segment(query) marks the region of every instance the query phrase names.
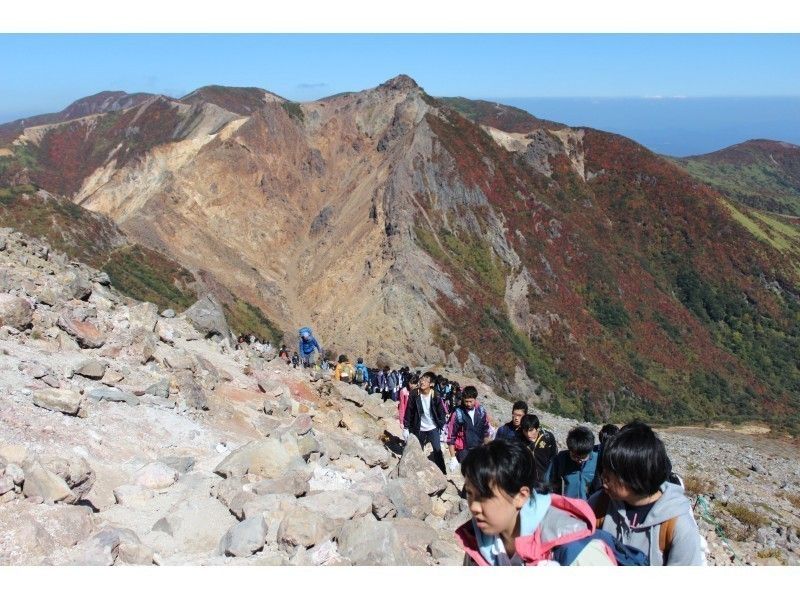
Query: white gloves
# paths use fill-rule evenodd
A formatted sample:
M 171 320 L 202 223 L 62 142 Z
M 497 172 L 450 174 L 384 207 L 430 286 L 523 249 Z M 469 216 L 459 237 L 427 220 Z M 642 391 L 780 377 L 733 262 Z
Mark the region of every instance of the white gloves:
M 448 464 L 448 468 L 451 473 L 456 473 L 459 469 L 460 465 L 456 457 L 454 456 L 452 457 L 451 457 Z
M 409 430 L 407 429 L 403 429 L 403 435 L 404 441 L 407 441 L 409 437 Z

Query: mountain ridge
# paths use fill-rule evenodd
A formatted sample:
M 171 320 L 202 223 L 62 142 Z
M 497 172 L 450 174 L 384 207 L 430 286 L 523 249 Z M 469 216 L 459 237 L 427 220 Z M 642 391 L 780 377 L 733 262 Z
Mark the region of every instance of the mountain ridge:
M 443 364 L 489 382 L 509 396 L 548 401 L 559 413 L 595 419 L 644 415 L 655 421 L 754 420 L 792 427 L 800 375 L 790 364 L 800 345 L 797 299 L 800 271 L 774 243 L 766 242 L 731 211 L 723 196 L 671 162 L 622 136 L 586 128 L 575 129 L 485 103 L 435 99 L 404 74 L 371 89 L 308 103 L 270 101 L 244 115 L 203 99 L 193 104 L 159 97 L 137 107 L 54 128 L 6 147 L 13 155 L 0 160 L 0 183 L 23 178 L 111 217 L 131 239 L 169 255 L 198 276 L 204 271 L 288 330 L 311 322 L 327 346 L 359 354 L 373 362 Z

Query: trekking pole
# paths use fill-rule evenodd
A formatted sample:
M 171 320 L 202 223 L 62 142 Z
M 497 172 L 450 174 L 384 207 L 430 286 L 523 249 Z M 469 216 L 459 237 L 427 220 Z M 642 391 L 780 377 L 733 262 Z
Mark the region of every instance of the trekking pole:
M 700 514 L 702 519 L 714 526 L 715 532 L 722 542 L 725 547 L 732 553 L 734 562 L 738 561 L 741 562 L 740 558 L 729 542 L 720 523 L 711 515 L 709 502 L 704 495 L 697 495 L 696 504 L 700 506 Z

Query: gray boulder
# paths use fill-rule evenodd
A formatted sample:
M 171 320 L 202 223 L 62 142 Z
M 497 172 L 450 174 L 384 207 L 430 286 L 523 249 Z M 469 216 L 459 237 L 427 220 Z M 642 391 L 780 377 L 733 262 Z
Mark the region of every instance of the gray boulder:
M 113 493 L 117 504 L 128 506 L 132 506 L 141 505 L 147 502 L 155 496 L 153 490 L 134 484 L 129 484 L 114 488 Z
M 188 408 L 198 410 L 209 410 L 207 395 L 204 390 L 197 382 L 194 375 L 191 371 L 183 370 L 176 373 L 173 378 L 174 381 L 179 390 L 179 400 Z
M 219 553 L 223 555 L 238 557 L 244 557 L 249 556 L 263 548 L 265 544 L 268 529 L 267 524 L 263 517 L 257 516 L 237 523 L 231 527 L 221 539 L 219 547 Z
M 97 379 L 103 378 L 107 368 L 107 364 L 95 359 L 90 359 L 82 362 L 75 368 L 74 373 L 88 378 Z
M 198 301 L 185 311 L 183 315 L 195 328 L 200 333 L 207 338 L 216 336 L 232 340 L 232 335 L 224 314 L 223 308 L 220 302 L 210 294 Z
M 40 497 L 46 502 L 50 503 L 72 501 L 75 497 L 67 484 L 62 478 L 48 470 L 37 460 L 25 465 L 24 469 L 25 473 L 25 477 L 22 489 L 23 493 L 26 497 Z
M 365 517 L 345 522 L 338 534 L 338 550 L 341 555 L 351 561 L 353 565 L 410 565 L 409 561 L 396 530 L 391 523 Z
M 320 513 L 301 506 L 297 506 L 288 510 L 278 527 L 277 536 L 277 542 L 284 545 L 309 547 L 319 544 L 330 538 L 336 528 L 335 523 Z
M 295 442 L 283 442 L 274 438 L 268 438 L 262 441 L 252 441 L 229 455 L 219 463 L 214 472 L 224 477 L 241 477 L 248 473 L 271 479 L 277 478 L 294 469 L 304 468 L 305 464 L 300 455 Z
M 5 293 L 0 293 L 0 326 L 10 326 L 18 330 L 22 330 L 28 327 L 32 322 L 33 310 L 32 306 L 27 300 Z
M 301 469 L 275 479 L 263 480 L 252 485 L 252 491 L 257 495 L 280 494 L 290 494 L 298 497 L 306 494 L 309 490 L 309 480 L 312 474 L 311 470 L 307 469 Z
M 90 321 L 84 310 L 76 309 L 72 309 L 68 307 L 61 311 L 56 325 L 77 341 L 78 345 L 83 348 L 97 348 L 101 347 L 105 344 L 106 340 L 105 336 L 95 323 Z
M 88 397 L 93 400 L 98 401 L 102 400 L 116 402 L 124 402 L 130 405 L 134 406 L 139 404 L 139 399 L 133 394 L 114 388 L 103 386 L 92 389 L 88 394 Z
M 160 380 L 146 388 L 143 394 L 147 394 L 166 399 L 169 398 L 170 390 L 170 385 L 169 380 L 165 378 Z
M 372 512 L 372 500 L 370 496 L 358 494 L 347 490 L 331 490 L 313 495 L 300 498 L 298 502 L 300 506 L 321 514 L 328 519 L 343 521 L 368 514 Z
M 386 495 L 395 507 L 398 517 L 409 517 L 422 520 L 432 513 L 432 501 L 423 488 L 411 480 L 403 479 L 392 479 L 387 483 L 386 490 Z
M 59 477 L 67 484 L 71 491 L 73 496 L 64 500 L 64 502 L 73 503 L 81 499 L 91 491 L 96 479 L 95 473 L 86 460 L 82 457 L 74 455 L 67 458 L 54 456 L 44 457 L 40 461 L 42 466 Z
M 153 490 L 160 490 L 169 487 L 177 481 L 179 475 L 176 470 L 161 462 L 155 462 L 147 465 L 142 468 L 136 473 L 135 480 L 135 484 Z
M 73 390 L 56 388 L 48 388 L 35 391 L 33 397 L 33 402 L 36 406 L 53 411 L 57 411 L 73 416 L 78 415 L 81 406 L 82 396 Z
M 427 495 L 441 495 L 447 487 L 448 483 L 447 477 L 443 474 L 437 465 L 427 458 L 423 451 L 419 442 L 416 437 L 412 435 L 407 442 L 400 460 L 390 477 L 409 480 L 420 486 Z

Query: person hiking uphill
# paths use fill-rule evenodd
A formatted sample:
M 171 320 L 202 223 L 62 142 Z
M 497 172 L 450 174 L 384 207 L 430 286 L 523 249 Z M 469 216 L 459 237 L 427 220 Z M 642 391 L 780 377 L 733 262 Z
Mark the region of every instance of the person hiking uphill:
M 418 390 L 420 377 L 416 374 L 412 374 L 408 379 L 407 384 L 404 388 L 402 388 L 398 396 L 398 417 L 400 425 L 404 427 L 404 418 L 410 394 Z
M 551 462 L 557 453 L 557 445 L 556 440 L 552 432 L 543 428 L 540 424 L 539 418 L 534 414 L 526 414 L 521 418 L 519 433 L 519 438 L 532 454 L 534 458 L 536 476 L 535 481 L 542 483 L 546 481 L 545 474 Z
M 579 426 L 570 430 L 567 436 L 567 449 L 558 453 L 552 460 L 545 474 L 545 481 L 550 484 L 551 490 L 555 493 L 572 498 L 578 498 L 586 500 L 590 494 L 590 490 L 597 474 L 597 462 L 598 454 L 594 449 L 594 435 L 591 430 L 583 426 Z
M 364 363 L 362 357 L 357 357 L 357 363 L 355 367 L 355 372 L 353 382 L 359 386 L 359 387 L 364 388 L 365 384 L 369 385 L 369 371 L 367 367 Z
M 516 401 L 512 407 L 512 419 L 500 427 L 497 431 L 495 439 L 512 441 L 518 439 L 519 430 L 522 418 L 522 417 L 528 413 L 528 404 L 524 401 Z
M 304 327 L 299 329 L 299 334 L 298 353 L 302 362 L 304 367 L 308 367 L 316 362 L 316 356 L 313 357 L 315 349 L 321 357 L 323 352 L 318 342 L 314 337 L 312 331 L 309 327 Z
M 588 499 L 598 519 L 598 528 L 608 532 L 624 544 L 639 549 L 649 556 L 649 566 L 704 565 L 701 537 L 691 511 L 691 503 L 680 486 L 666 481 L 671 472 L 671 463 L 663 443 L 648 425 L 640 422 L 634 422 L 625 426 L 616 434 L 606 441 L 603 452 L 602 489 Z
M 449 467 L 452 472 L 456 471 L 470 450 L 484 443 L 489 441 L 489 423 L 485 409 L 477 403 L 478 392 L 475 386 L 467 386 L 464 390 L 461 403 L 451 414 L 447 428 L 447 442 L 450 455 Z
M 338 362 L 335 368 L 333 376 L 336 380 L 349 383 L 352 381 L 355 371 L 352 364 L 349 361 L 346 355 L 339 355 Z
M 604 542 L 590 537 L 595 531 L 594 515 L 585 501 L 548 494 L 546 488 L 535 482 L 533 458 L 529 450 L 517 441 L 496 440 L 475 448 L 468 453 L 461 465 L 461 471 L 464 477 L 466 497 L 472 519 L 456 530 L 456 539 L 465 553 L 464 565 L 489 565 L 489 566 L 566 564 L 571 565 L 615 565 L 618 561 Z M 567 547 L 576 547 L 571 552 L 569 560 L 560 560 Z
M 436 375 L 431 372 L 427 372 L 420 377 L 419 389 L 411 391 L 403 418 L 403 432 L 404 438 L 407 442 L 410 434 L 417 437 L 423 449 L 429 441 L 433 449 L 433 459 L 442 472 L 446 474 L 444 459 L 441 446 L 440 431 L 444 428 L 446 421 L 443 405 L 435 396 L 432 385 Z

